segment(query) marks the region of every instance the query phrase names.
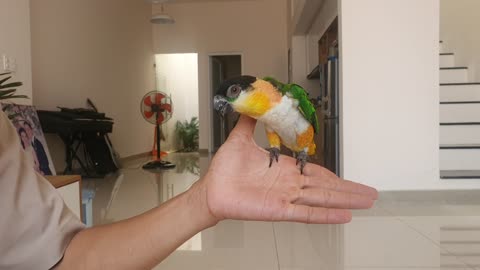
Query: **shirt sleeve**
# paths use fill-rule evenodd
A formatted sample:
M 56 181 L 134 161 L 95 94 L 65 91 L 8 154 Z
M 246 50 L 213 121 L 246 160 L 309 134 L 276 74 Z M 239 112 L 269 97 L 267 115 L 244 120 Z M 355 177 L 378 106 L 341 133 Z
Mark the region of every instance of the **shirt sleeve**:
M 49 182 L 36 172 L 21 147 L 17 132 L 0 108 L 0 238 L 0 270 L 41 269 L 50 269 L 60 261 L 66 248 L 74 235 L 85 227 L 80 220 L 69 210 L 56 190 Z

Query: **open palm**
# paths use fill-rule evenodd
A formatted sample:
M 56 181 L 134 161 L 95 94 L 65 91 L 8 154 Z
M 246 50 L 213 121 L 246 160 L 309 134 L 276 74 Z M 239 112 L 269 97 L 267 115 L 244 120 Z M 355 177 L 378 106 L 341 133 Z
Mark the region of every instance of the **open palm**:
M 349 209 L 355 209 L 370 208 L 379 195 L 375 189 L 359 184 L 341 179 L 326 169 L 314 164 L 307 164 L 302 176 L 295 163 L 295 159 L 282 155 L 269 169 L 269 156 L 268 152 L 256 145 L 253 139 L 253 132 L 257 121 L 242 115 L 239 122 L 225 143 L 216 154 L 206 175 L 207 199 L 209 210 L 218 220 L 225 219 L 257 220 L 266 221 L 292 221 L 308 223 L 321 223 L 330 224 L 345 223 L 351 221 L 351 213 Z

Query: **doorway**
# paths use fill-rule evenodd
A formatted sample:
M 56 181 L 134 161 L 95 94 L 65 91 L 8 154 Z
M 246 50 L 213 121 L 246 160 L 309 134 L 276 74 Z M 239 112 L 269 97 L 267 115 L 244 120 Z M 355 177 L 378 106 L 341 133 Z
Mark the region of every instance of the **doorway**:
M 193 124 L 198 121 L 199 114 L 198 61 L 198 53 L 184 53 L 182 54 L 159 54 L 155 55 L 156 76 L 156 89 L 165 93 L 172 98 L 172 118 L 162 126 L 162 151 L 167 151 L 171 152 L 180 151 L 191 151 L 195 148 L 189 149 L 186 148 L 182 139 L 178 137 L 176 131 L 178 122 L 189 128 L 190 132 L 198 132 L 199 128 Z
M 221 83 L 226 79 L 242 75 L 242 58 L 241 54 L 224 54 L 222 55 L 210 55 L 209 59 L 210 65 L 210 85 L 211 101 L 212 99 Z M 238 120 L 239 115 L 236 113 L 226 114 L 223 118 L 218 115 L 216 111 L 212 109 L 211 115 L 212 123 L 212 127 L 211 131 L 213 135 L 211 138 L 211 152 L 216 152 L 222 144 L 223 144 Z

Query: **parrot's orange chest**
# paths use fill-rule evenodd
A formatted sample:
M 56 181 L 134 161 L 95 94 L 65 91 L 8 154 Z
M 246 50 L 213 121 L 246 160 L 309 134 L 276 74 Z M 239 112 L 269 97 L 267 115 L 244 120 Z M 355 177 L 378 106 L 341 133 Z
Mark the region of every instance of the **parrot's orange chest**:
M 256 81 L 252 86 L 253 90 L 247 92 L 241 95 L 233 105 L 236 111 L 240 113 L 248 115 L 252 117 L 257 118 L 263 115 L 273 107 L 277 105 L 281 101 L 282 97 L 280 92 L 273 87 L 270 83 L 263 81 Z

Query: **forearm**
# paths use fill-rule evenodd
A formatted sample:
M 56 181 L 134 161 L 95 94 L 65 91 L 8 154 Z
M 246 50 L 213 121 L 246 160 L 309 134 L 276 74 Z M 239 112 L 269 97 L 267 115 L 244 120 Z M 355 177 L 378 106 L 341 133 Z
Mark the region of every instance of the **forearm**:
M 205 193 L 201 183 L 197 183 L 188 191 L 174 198 L 166 203 L 139 216 L 116 223 L 87 229 L 77 234 L 70 243 L 61 262 L 56 269 L 151 269 L 165 258 L 179 246 L 200 231 L 214 225 L 216 221 L 210 213 L 206 204 Z

